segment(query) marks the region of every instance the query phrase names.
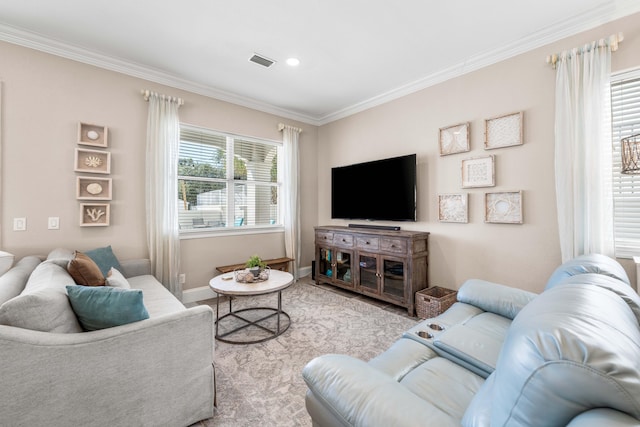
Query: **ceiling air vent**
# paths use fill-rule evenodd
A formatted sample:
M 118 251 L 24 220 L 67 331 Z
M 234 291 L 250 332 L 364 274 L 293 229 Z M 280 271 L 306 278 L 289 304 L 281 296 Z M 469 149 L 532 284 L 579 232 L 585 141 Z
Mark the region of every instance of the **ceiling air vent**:
M 272 60 L 260 55 L 254 53 L 254 55 L 248 60 L 250 61 L 265 67 L 269 67 L 275 63 L 276 61 Z

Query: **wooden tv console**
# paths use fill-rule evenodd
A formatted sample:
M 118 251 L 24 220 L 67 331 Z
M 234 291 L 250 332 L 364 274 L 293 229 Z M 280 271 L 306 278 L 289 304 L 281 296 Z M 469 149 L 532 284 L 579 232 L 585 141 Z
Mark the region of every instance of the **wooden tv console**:
M 428 287 L 428 232 L 404 231 L 395 231 L 335 226 L 317 226 L 315 232 L 316 284 L 326 283 L 407 308 L 410 317 L 415 315 L 415 305 L 414 300 L 416 292 Z

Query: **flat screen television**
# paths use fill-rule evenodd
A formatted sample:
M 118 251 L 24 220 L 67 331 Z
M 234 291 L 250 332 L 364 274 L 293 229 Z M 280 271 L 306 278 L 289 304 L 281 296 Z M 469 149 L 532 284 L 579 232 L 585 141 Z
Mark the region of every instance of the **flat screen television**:
M 381 220 L 394 221 L 416 221 L 416 154 L 402 156 L 332 168 L 331 181 L 331 206 L 332 218 L 337 219 Z

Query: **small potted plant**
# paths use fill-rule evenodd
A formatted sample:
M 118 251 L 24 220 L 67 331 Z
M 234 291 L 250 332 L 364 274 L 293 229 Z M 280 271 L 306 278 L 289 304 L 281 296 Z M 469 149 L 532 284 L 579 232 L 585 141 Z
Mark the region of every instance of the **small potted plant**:
M 261 271 L 266 267 L 266 265 L 261 259 L 258 255 L 254 255 L 249 258 L 245 265 L 254 276 L 254 277 L 258 277 L 259 276 Z

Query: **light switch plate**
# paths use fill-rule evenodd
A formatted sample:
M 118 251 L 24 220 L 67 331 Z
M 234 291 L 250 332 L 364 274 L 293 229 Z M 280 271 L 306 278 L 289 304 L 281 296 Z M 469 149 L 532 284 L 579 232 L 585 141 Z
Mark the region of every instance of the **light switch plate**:
M 59 228 L 59 217 L 49 217 L 48 220 L 48 229 L 53 230 L 58 230 Z
M 13 231 L 26 231 L 26 218 L 22 217 L 23 218 L 14 218 L 13 221 Z

